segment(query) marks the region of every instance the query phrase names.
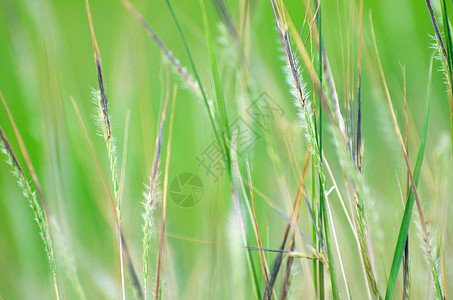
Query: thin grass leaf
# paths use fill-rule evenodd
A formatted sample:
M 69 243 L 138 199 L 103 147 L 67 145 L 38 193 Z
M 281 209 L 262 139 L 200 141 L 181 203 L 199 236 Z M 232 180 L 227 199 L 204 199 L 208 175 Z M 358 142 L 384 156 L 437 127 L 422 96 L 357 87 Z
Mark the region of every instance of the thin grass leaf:
M 288 67 L 291 71 L 292 75 L 292 83 L 296 91 L 294 95 L 297 99 L 297 105 L 301 111 L 300 116 L 307 133 L 307 139 L 310 145 L 313 156 L 314 156 L 318 172 L 320 192 L 320 212 L 318 215 L 319 222 L 318 226 L 320 229 L 322 239 L 320 247 L 324 249 L 329 259 L 328 261 L 332 290 L 332 295 L 334 299 L 338 299 L 339 295 L 336 282 L 336 277 L 329 237 L 329 226 L 326 226 L 327 218 L 322 217 L 327 215 L 324 202 L 325 190 L 325 178 L 322 169 L 322 140 L 318 134 L 316 124 L 313 120 L 313 116 L 310 103 L 306 101 L 306 94 L 301 83 L 298 67 L 293 55 L 287 32 L 286 14 L 284 12 L 284 6 L 281 0 L 277 4 L 275 0 L 271 0 L 274 15 L 281 41 L 287 59 Z M 324 299 L 324 292 L 323 267 L 321 263 L 318 266 L 318 282 L 320 287 L 319 292 L 320 299 Z M 322 45 L 319 48 L 320 74 L 322 75 Z M 321 100 L 325 97 L 322 91 L 322 79 L 320 79 L 319 95 Z M 320 127 L 320 133 L 322 133 L 322 127 Z M 322 124 L 322 118 L 319 123 Z M 316 78 L 315 74 L 312 78 Z
M 411 218 L 412 210 L 414 203 L 414 194 L 411 187 L 410 187 L 401 224 L 391 268 L 385 298 L 390 299 L 392 298 L 393 292 L 402 258 L 404 253 L 405 246 L 408 238 L 408 234 Z M 414 171 L 414 179 L 417 187 L 419 182 L 421 167 L 424 157 L 424 153 L 426 146 L 430 107 L 430 102 L 429 91 L 432 67 L 432 60 L 429 74 L 428 95 L 426 103 L 425 115 L 423 128 L 419 150 Z
M 221 134 L 220 141 L 222 144 L 225 154 L 227 165 L 227 169 L 231 178 L 231 164 L 230 157 L 231 145 L 227 142 L 230 141 L 230 130 L 226 110 L 225 100 L 223 92 L 222 83 L 220 79 L 219 72 L 217 64 L 210 31 L 208 22 L 204 0 L 200 1 L 203 15 L 203 19 L 205 30 L 208 46 L 209 51 L 210 61 L 215 88 L 215 95 L 216 95 L 214 103 L 215 109 L 216 114 L 217 128 L 219 128 Z
M 262 244 L 256 214 L 254 195 L 253 190 L 253 186 L 248 159 L 246 159 L 247 173 L 248 174 L 249 186 L 250 194 L 252 203 L 253 213 L 253 217 L 258 245 L 261 267 L 263 274 L 266 287 L 266 293 L 269 300 L 273 299 L 272 298 L 272 290 L 270 289 L 268 275 L 266 268 L 265 261 Z
M 250 220 L 254 220 L 251 216 L 251 210 L 245 192 L 245 188 L 243 183 L 242 176 L 239 169 L 237 157 L 237 151 L 231 151 L 232 173 L 232 194 L 234 209 L 239 221 L 242 235 L 242 241 L 245 248 L 251 243 L 248 231 L 246 227 L 242 212 L 244 211 L 244 204 L 240 201 L 241 195 L 239 191 L 243 192 L 244 201 L 247 206 Z M 255 265 L 250 250 L 246 251 L 247 264 L 249 271 L 250 276 L 252 281 L 254 285 L 254 289 L 253 289 L 256 299 L 260 299 L 262 295 L 260 289 L 259 280 Z
M 403 300 L 409 299 L 410 287 L 409 253 L 409 237 L 407 237 L 403 257 Z M 405 126 L 406 148 L 409 156 L 409 143 L 408 128 L 407 105 L 407 100 L 406 79 L 406 75 L 405 68 L 403 68 L 403 75 L 404 89 L 403 87 L 404 95 L 404 108 Z M 406 180 L 406 200 L 410 190 L 409 179 L 409 175 L 407 171 Z
M 409 175 L 411 186 L 404 213 L 396 246 L 393 260 L 386 291 L 385 299 L 392 299 L 392 298 L 397 276 L 401 262 L 407 237 L 414 200 L 415 199 L 419 213 L 423 235 L 423 237 L 428 249 L 431 249 L 429 242 L 429 236 L 417 192 L 416 191 L 420 174 L 421 167 L 424 156 L 424 151 L 426 146 L 426 142 L 429 116 L 429 107 L 430 101 L 428 96 L 422 137 L 415 168 L 413 174 L 411 170 L 407 154 L 398 125 L 391 101 L 390 95 L 388 90 L 378 52 L 373 27 L 372 27 L 375 49 L 382 78 L 385 91 L 392 115 L 393 120 L 395 124 L 397 133 L 406 163 Z M 432 271 L 434 279 L 437 276 Z
M 191 54 L 190 49 L 186 40 L 180 24 L 178 19 L 173 9 L 171 2 L 168 0 L 166 0 L 167 5 L 171 13 L 173 19 L 176 25 L 178 31 L 182 40 L 194 74 L 202 95 L 202 98 L 204 102 L 206 110 L 207 110 L 212 128 L 213 128 L 217 143 L 221 146 L 222 145 L 221 138 L 221 133 L 217 125 L 211 108 L 206 93 L 204 89 L 196 67 L 195 63 Z
M 164 178 L 163 197 L 163 202 L 162 215 L 161 228 L 159 242 L 157 261 L 156 277 L 155 288 L 155 300 L 159 300 L 163 292 L 160 288 L 161 267 L 162 261 L 163 250 L 165 234 L 166 219 L 166 215 L 168 182 L 168 176 L 169 168 L 171 153 L 171 144 L 173 132 L 173 128 L 174 114 L 177 95 L 177 87 L 175 84 L 173 92 L 173 100 L 171 113 L 170 120 L 169 131 L 169 135 L 167 144 L 166 157 L 165 174 Z

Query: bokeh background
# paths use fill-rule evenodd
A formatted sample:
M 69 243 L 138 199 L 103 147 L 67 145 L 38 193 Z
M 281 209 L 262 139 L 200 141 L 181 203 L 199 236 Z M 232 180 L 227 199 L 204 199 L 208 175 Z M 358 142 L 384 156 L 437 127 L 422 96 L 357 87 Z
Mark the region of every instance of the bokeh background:
M 0 0 L 0 87 L 27 146 L 51 209 L 62 228 L 67 246 L 74 254 L 82 284 L 89 299 L 120 299 L 120 287 L 118 251 L 113 219 L 102 184 L 71 100 L 77 103 L 105 174 L 110 175 L 104 144 L 94 120 L 95 107 L 91 93 L 98 86 L 85 4 L 83 0 Z M 364 175 L 373 203 L 372 233 L 381 290 L 385 287 L 404 206 L 401 193 L 405 194 L 406 179 L 404 163 L 386 101 L 379 84 L 371 33 L 373 23 L 383 66 L 401 129 L 404 125 L 403 68 L 406 74 L 409 127 L 410 163 L 415 164 L 425 106 L 433 30 L 424 1 L 364 0 L 363 25 L 363 99 Z M 160 50 L 120 1 L 92 0 L 90 4 L 98 43 L 101 52 L 120 167 L 125 159 L 122 217 L 125 233 L 134 262 L 141 278 L 142 196 L 150 175 L 159 116 L 165 90 L 165 70 Z M 184 172 L 196 173 L 204 183 L 203 199 L 196 206 L 184 209 L 168 201 L 165 256 L 166 298 L 183 299 L 230 299 L 235 293 L 230 242 L 236 228 L 227 175 L 217 181 L 198 165 L 196 159 L 215 139 L 204 107 L 172 72 L 172 84 L 179 84 L 175 113 L 169 180 Z M 270 1 L 251 1 L 248 52 L 251 74 L 261 92 L 266 92 L 286 112 L 273 130 L 286 189 L 282 188 L 263 139 L 259 140 L 247 153 L 252 167 L 252 177 L 256 189 L 283 211 L 288 211 L 287 197 L 293 198 L 297 189 L 297 177 L 294 173 L 295 165 L 303 166 L 307 147 L 282 67 L 284 63 Z M 31 210 L 2 156 L 0 163 L 0 296 L 6 299 L 51 299 L 54 295 L 48 263 Z M 451 217 L 451 208 L 441 205 L 451 200 L 451 171 L 450 110 L 439 62 L 435 62 L 431 90 L 432 106 L 427 148 L 419 189 L 426 216 L 433 226 L 433 239 L 439 240 L 439 221 L 446 215 Z M 325 45 L 342 105 L 348 96 L 348 69 L 356 69 L 357 49 L 356 29 L 358 22 L 358 1 L 340 0 L 325 0 L 323 5 L 323 30 Z M 178 1 L 173 2 L 204 84 L 211 87 L 208 53 L 199 0 Z M 207 0 L 207 12 L 215 42 L 215 48 L 225 86 L 225 96 L 230 120 L 244 115 L 244 100 L 239 96 L 237 79 L 229 60 L 230 50 L 213 4 Z M 367 297 L 356 247 L 336 195 L 332 194 L 330 201 L 343 259 L 353 298 L 360 299 Z M 190 65 L 165 1 L 134 0 L 133 3 L 184 66 Z M 421 251 L 416 225 L 411 225 L 412 299 L 432 298 L 428 268 Z M 286 222 L 257 194 L 257 212 L 264 245 L 272 249 L 279 246 Z M 341 187 L 342 176 L 330 132 L 325 132 L 326 156 Z M 445 246 L 448 289 L 453 289 L 451 222 L 447 226 Z M 302 28 L 305 1 L 284 1 L 297 28 Z M 20 152 L 4 107 L 0 111 L 0 123 L 16 151 Z M 62 286 L 61 296 L 65 299 L 75 298 L 60 262 L 58 278 Z M 294 147 L 296 162 L 286 151 L 281 131 L 290 136 Z M 226 1 L 236 21 L 243 1 Z M 243 279 L 245 299 L 252 296 L 250 278 L 246 275 Z M 300 229 L 312 234 L 305 207 Z M 300 290 L 309 290 L 308 274 L 300 273 Z M 154 236 L 150 265 L 153 274 L 157 242 Z M 124 153 L 125 129 L 128 133 L 127 153 Z M 132 285 L 128 282 L 128 294 L 133 295 Z M 447 159 L 441 160 L 441 153 L 446 153 Z M 155 223 L 158 232 L 160 216 Z M 253 256 L 259 265 L 258 253 Z M 401 289 L 401 279 L 396 288 Z

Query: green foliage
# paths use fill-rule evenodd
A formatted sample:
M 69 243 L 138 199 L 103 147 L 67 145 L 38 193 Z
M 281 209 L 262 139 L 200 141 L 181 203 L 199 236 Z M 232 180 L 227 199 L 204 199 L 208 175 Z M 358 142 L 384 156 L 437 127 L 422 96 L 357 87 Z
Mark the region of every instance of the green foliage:
M 451 34 L 451 3 L 446 0 L 409 1 L 281 0 L 253 1 L 200 0 L 180 1 L 92 1 L 89 23 L 81 1 L 38 0 L 35 4 L 28 1 L 0 2 L 0 86 L 25 141 L 6 141 L 16 129 L 5 110 L 0 109 L 3 152 L 7 155 L 0 163 L 0 268 L 5 275 L 0 282 L 0 298 L 13 299 L 43 298 L 86 299 L 144 298 L 169 299 L 362 299 L 399 298 L 403 288 L 402 263 L 406 240 L 410 238 L 410 298 L 444 298 L 453 287 L 451 273 L 451 199 L 453 174 L 451 155 L 453 41 Z M 195 206 L 181 207 L 173 197 L 185 193 L 201 195 Z M 177 92 L 172 130 L 168 129 L 167 107 L 173 86 Z M 186 172 L 199 176 L 203 186 L 184 185 L 178 177 Z M 407 144 L 399 145 L 400 131 L 407 96 Z M 432 62 L 433 73 L 427 72 L 432 52 L 428 35 L 434 36 L 439 60 Z M 413 178 L 416 190 L 409 183 L 407 196 L 404 189 L 407 169 L 414 161 Z M 87 122 L 94 106 L 88 94 L 94 86 L 95 122 Z M 383 95 L 389 100 L 394 119 L 390 119 Z M 408 72 L 403 85 L 399 61 Z M 374 38 L 382 55 L 372 53 Z M 422 229 L 422 239 L 417 239 L 415 223 Z M 22 154 L 24 144 L 31 150 L 29 158 Z M 159 164 L 168 160 L 168 173 Z M 421 216 L 412 215 L 414 204 Z M 20 196 L 24 193 L 32 212 Z M 98 44 L 103 56 L 102 68 Z M 161 193 L 168 196 L 164 204 Z

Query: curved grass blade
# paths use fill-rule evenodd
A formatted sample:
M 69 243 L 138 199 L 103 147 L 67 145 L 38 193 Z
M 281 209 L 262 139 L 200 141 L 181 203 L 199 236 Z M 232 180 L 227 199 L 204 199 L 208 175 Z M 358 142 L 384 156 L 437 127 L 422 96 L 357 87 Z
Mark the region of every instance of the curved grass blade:
M 195 63 L 192 56 L 187 42 L 178 19 L 175 13 L 171 3 L 169 0 L 165 0 L 170 11 L 184 45 L 186 52 L 190 62 L 190 64 L 193 70 L 194 75 L 200 89 L 201 95 L 208 113 L 211 125 L 214 131 L 215 136 L 218 144 L 222 146 L 221 139 L 219 129 L 215 123 L 215 119 L 208 100 L 207 96 L 196 68 Z
M 205 31 L 207 39 L 208 46 L 212 73 L 214 81 L 215 89 L 215 95 L 216 95 L 214 103 L 216 116 L 215 117 L 216 122 L 217 120 L 217 125 L 222 135 L 220 140 L 224 149 L 227 164 L 227 168 L 231 177 L 231 168 L 230 149 L 231 145 L 226 141 L 230 141 L 230 133 L 228 120 L 226 110 L 225 100 L 216 59 L 212 40 L 210 31 L 205 7 L 204 0 L 199 2 L 201 2 Z
M 412 209 L 414 205 L 414 194 L 411 186 L 410 188 L 405 208 L 396 246 L 391 268 L 388 281 L 385 299 L 392 299 L 394 288 L 401 263 L 406 243 L 411 219 Z M 421 168 L 424 157 L 424 152 L 426 147 L 428 126 L 430 107 L 430 101 L 429 92 L 432 70 L 432 59 L 431 64 L 428 82 L 428 95 L 426 103 L 426 108 L 421 142 L 418 153 L 414 173 L 414 180 L 417 187 L 418 185 Z

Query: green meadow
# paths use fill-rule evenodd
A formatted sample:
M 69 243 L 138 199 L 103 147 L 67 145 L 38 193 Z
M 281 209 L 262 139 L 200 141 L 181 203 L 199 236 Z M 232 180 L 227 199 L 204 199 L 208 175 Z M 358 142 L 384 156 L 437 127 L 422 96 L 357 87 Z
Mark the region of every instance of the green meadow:
M 453 290 L 453 227 L 452 223 L 453 159 L 453 2 L 444 0 L 287 0 L 114 0 L 0 0 L 0 299 L 446 299 Z

